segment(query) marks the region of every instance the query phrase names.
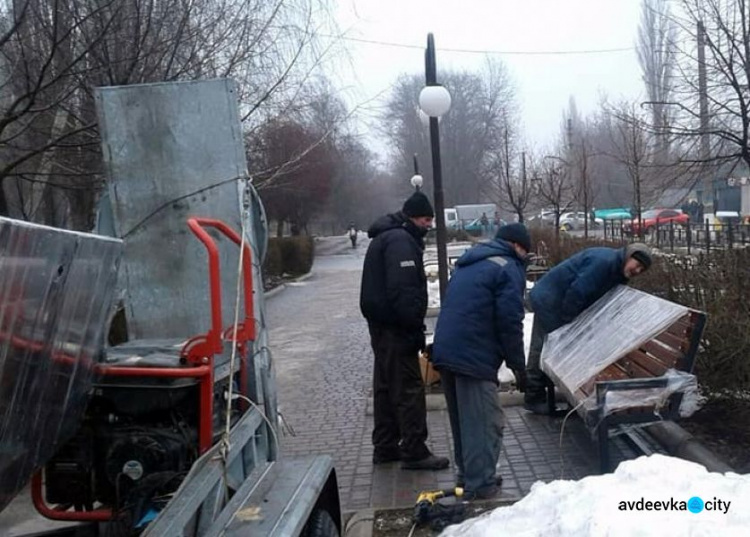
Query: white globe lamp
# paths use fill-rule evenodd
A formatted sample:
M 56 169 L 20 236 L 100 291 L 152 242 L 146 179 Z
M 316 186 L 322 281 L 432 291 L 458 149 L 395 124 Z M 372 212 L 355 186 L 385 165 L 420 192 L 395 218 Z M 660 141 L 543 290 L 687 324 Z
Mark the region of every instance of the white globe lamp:
M 418 174 L 413 175 L 410 180 L 412 186 L 417 190 L 418 190 L 422 187 L 423 183 L 423 177 Z
M 420 91 L 419 100 L 420 109 L 429 117 L 440 117 L 449 111 L 451 104 L 451 99 L 450 94 L 446 88 L 442 86 L 427 86 Z

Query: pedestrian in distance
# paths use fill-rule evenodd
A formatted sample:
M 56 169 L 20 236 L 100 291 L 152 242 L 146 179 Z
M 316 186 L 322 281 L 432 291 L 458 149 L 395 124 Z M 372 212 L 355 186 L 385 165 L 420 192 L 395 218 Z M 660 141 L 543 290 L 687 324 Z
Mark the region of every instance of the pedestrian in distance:
M 485 212 L 483 212 L 480 218 L 480 222 L 482 230 L 482 235 L 485 236 L 488 234 L 489 230 L 489 220 Z
M 352 249 L 356 248 L 357 239 L 358 237 L 358 233 L 355 225 L 354 222 L 350 222 L 348 230 L 348 235 L 352 245 Z
M 550 409 L 546 401 L 546 387 L 552 383 L 539 366 L 544 341 L 547 334 L 572 321 L 605 294 L 618 285 L 623 284 L 647 270 L 652 265 L 652 256 L 649 247 L 641 243 L 634 243 L 622 248 L 594 247 L 585 249 L 552 268 L 549 272 L 539 279 L 529 294 L 529 301 L 534 315 L 527 367 L 527 379 L 524 405 L 526 409 L 538 414 L 548 414 Z
M 427 196 L 421 192 L 416 192 L 404 202 L 401 212 L 383 216 L 374 222 L 367 232 L 371 240 L 365 256 L 360 293 L 360 309 L 368 323 L 374 357 L 373 392 L 374 403 L 373 464 L 381 464 L 400 460 L 403 469 L 432 470 L 447 468 L 450 461 L 446 458 L 433 455 L 426 445 L 427 435 L 425 390 L 419 364 L 419 352 L 425 348 L 424 320 L 428 301 L 426 278 L 423 265 L 424 237 L 432 226 L 434 211 Z
M 529 233 L 523 224 L 513 223 L 499 228 L 494 238 L 471 248 L 459 258 L 449 284 L 437 323 L 432 351 L 432 363 L 440 372 L 446 399 L 453 439 L 458 486 L 464 487 L 466 498 L 489 498 L 497 494 L 501 480 L 496 471 L 503 436 L 504 418 L 498 395 L 498 371 L 503 362 L 514 372 L 518 389 L 523 392 L 525 381 L 525 361 L 523 339 L 524 302 L 526 258 L 531 244 Z

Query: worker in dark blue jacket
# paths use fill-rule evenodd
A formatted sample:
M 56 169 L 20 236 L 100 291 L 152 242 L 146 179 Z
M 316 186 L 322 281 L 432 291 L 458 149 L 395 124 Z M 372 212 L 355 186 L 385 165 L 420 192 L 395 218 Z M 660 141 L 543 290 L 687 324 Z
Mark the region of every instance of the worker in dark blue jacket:
M 544 340 L 547 334 L 570 322 L 610 290 L 618 285 L 627 283 L 629 279 L 642 273 L 651 266 L 652 260 L 650 249 L 643 243 L 633 243 L 624 248 L 592 247 L 579 252 L 553 268 L 536 283 L 529 296 L 534 316 L 527 368 L 527 379 L 525 397 L 525 408 L 540 415 L 550 412 L 546 400 L 545 387 L 551 382 L 540 368 L 540 359 Z
M 525 277 L 525 259 L 530 248 L 530 238 L 524 224 L 510 224 L 500 228 L 493 240 L 474 246 L 459 258 L 443 301 L 435 332 L 432 356 L 433 366 L 440 371 L 448 409 L 454 444 L 458 485 L 464 487 L 467 498 L 490 498 L 498 492 L 500 479 L 495 472 L 501 448 L 504 419 L 498 396 L 498 371 L 503 361 L 516 373 L 518 387 L 523 391 L 525 368 L 523 333 Z

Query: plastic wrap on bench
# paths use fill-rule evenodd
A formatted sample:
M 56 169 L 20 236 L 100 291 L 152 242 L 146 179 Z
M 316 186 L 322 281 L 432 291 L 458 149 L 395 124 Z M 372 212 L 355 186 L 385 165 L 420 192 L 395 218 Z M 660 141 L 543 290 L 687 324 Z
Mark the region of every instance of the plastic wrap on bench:
M 584 400 L 584 406 L 588 411 L 601 406 L 602 416 L 630 408 L 653 407 L 657 413 L 668 405 L 672 394 L 682 393 L 682 399 L 679 409 L 679 417 L 690 417 L 698 408 L 698 396 L 697 378 L 693 374 L 671 369 L 662 376 L 651 379 L 626 380 L 603 382 L 598 382 L 596 386 L 596 392 Z
M 628 353 L 638 348 L 665 330 L 688 312 L 688 308 L 626 286 L 619 286 L 606 294 L 571 323 L 562 327 L 548 335 L 542 352 L 541 361 L 543 371 L 558 383 L 564 386 L 570 393 L 574 393 L 596 375 Z

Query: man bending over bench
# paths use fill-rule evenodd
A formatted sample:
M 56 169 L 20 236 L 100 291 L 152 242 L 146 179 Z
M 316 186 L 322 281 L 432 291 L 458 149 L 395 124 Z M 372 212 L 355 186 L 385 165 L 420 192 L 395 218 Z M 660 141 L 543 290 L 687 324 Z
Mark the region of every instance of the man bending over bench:
M 544 340 L 547 334 L 570 322 L 610 290 L 647 270 L 653 264 L 650 249 L 643 243 L 634 243 L 622 248 L 594 247 L 585 249 L 554 267 L 536 283 L 529 296 L 534 316 L 527 366 L 527 375 L 524 408 L 538 414 L 548 414 L 551 409 L 546 400 L 546 386 L 551 382 L 539 366 Z

